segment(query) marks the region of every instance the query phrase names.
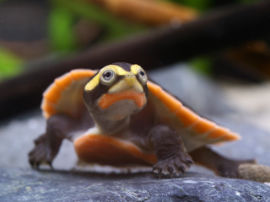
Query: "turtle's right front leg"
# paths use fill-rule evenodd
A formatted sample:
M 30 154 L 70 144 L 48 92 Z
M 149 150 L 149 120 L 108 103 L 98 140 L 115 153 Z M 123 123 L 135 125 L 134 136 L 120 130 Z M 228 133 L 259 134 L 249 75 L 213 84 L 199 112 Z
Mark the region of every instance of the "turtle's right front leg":
M 162 125 L 158 125 L 151 129 L 148 136 L 150 143 L 153 147 L 155 151 L 158 161 L 153 167 L 153 172 L 160 177 L 174 177 L 178 176 L 183 173 L 189 168 L 193 161 L 187 152 L 181 138 L 177 135 L 175 131 L 171 130 L 168 126 Z
M 33 168 L 38 168 L 40 164 L 48 164 L 51 166 L 52 162 L 59 151 L 63 139 L 71 139 L 70 131 L 75 127 L 76 123 L 77 122 L 73 119 L 64 115 L 54 115 L 47 120 L 47 123 L 46 132 L 39 137 L 34 141 L 35 145 L 35 147 L 30 151 L 28 155 L 29 159 L 29 162 Z

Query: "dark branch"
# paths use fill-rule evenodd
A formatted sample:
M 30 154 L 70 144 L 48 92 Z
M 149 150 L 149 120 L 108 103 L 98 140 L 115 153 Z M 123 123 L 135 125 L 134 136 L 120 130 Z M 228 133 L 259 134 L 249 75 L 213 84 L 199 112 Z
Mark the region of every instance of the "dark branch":
M 194 56 L 213 52 L 243 43 L 250 40 L 261 39 L 269 36 L 270 30 L 269 21 L 270 23 L 270 1 L 263 1 L 252 5 L 238 6 L 212 12 L 192 22 L 179 26 L 170 26 L 154 30 L 148 33 L 115 43 L 111 44 L 94 47 L 86 51 L 58 60 L 53 60 L 35 65 L 32 70 L 16 78 L 4 82 L 0 84 L 0 90 L 1 94 L 0 99 L 0 118 L 6 118 L 8 115 L 16 113 L 20 110 L 24 110 L 35 106 L 40 102 L 42 93 L 47 86 L 52 82 L 54 78 L 74 68 L 99 68 L 107 64 L 118 61 L 123 61 L 140 64 L 147 69 L 154 68 L 184 60 Z

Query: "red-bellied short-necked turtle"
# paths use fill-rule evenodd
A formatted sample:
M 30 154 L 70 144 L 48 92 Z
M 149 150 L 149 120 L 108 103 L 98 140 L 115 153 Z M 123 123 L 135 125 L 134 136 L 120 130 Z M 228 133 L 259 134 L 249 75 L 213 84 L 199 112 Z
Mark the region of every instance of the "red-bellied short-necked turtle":
M 29 154 L 30 165 L 37 167 L 43 163 L 51 164 L 59 150 L 63 139 L 68 139 L 74 142 L 74 147 L 79 159 L 85 162 L 113 165 L 139 164 L 146 165 L 153 165 L 153 172 L 163 176 L 176 176 L 184 172 L 194 161 L 199 164 L 211 169 L 219 175 L 230 177 L 242 177 L 252 166 L 253 161 L 241 161 L 228 159 L 216 153 L 205 145 L 237 140 L 240 136 L 201 117 L 182 105 L 180 101 L 153 82 L 148 81 L 146 73 L 140 65 L 124 63 L 115 63 L 104 67 L 98 71 L 86 69 L 74 70 L 56 79 L 43 95 L 42 108 L 47 124 L 46 132 L 35 141 L 35 147 Z

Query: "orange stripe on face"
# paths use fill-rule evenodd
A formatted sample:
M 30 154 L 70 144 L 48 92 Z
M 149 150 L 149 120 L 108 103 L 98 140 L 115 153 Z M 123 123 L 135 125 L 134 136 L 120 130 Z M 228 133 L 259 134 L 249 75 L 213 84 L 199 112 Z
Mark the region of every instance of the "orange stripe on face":
M 116 102 L 123 100 L 130 100 L 134 101 L 136 105 L 140 108 L 141 108 L 145 105 L 146 101 L 146 98 L 144 93 L 139 93 L 135 91 L 129 90 L 127 91 L 125 91 L 117 93 L 109 94 L 105 94 L 98 100 L 98 104 L 101 109 L 106 109 Z

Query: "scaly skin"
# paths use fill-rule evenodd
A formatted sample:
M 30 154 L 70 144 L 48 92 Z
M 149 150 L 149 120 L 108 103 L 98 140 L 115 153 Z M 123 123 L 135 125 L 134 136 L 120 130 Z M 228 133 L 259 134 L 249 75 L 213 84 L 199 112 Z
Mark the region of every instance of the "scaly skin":
M 93 120 L 89 119 L 89 115 L 85 115 L 80 119 L 74 119 L 65 115 L 54 115 L 47 120 L 46 132 L 38 137 L 34 142 L 36 146 L 28 153 L 29 161 L 30 165 L 34 168 L 39 168 L 39 164 L 49 164 L 52 168 L 52 163 L 54 159 L 58 153 L 63 140 L 67 139 L 71 141 L 73 140 L 72 131 L 77 130 L 86 130 L 93 125 Z

